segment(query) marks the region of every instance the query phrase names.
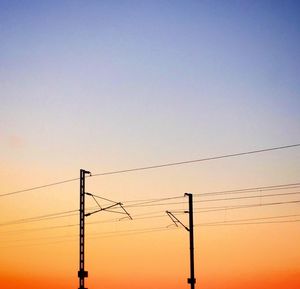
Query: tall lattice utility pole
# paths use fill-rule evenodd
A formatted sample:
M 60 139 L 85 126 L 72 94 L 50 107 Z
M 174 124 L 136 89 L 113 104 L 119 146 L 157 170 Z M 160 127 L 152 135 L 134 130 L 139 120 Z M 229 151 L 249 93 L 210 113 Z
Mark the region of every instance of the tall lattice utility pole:
M 82 169 L 80 171 L 80 228 L 79 237 L 80 235 L 79 244 L 79 254 L 80 258 L 79 263 L 79 269 L 78 273 L 79 281 L 79 289 L 86 289 L 84 283 L 86 277 L 88 277 L 88 272 L 84 270 L 86 269 L 84 268 L 85 262 L 85 176 L 86 174 L 90 174 L 90 172 Z
M 87 217 L 102 211 L 106 211 L 114 213 L 122 214 L 132 220 L 131 216 L 124 207 L 122 203 L 113 201 L 106 198 L 101 197 L 91 193 L 85 192 L 85 180 L 86 174 L 91 176 L 91 172 L 81 169 L 80 172 L 80 221 L 79 226 L 80 224 L 79 245 L 79 269 L 78 273 L 79 283 L 79 289 L 85 289 L 85 280 L 88 276 L 88 272 L 86 271 L 84 266 L 85 264 L 85 217 Z M 91 196 L 99 207 L 99 209 L 96 209 L 87 213 L 85 211 L 85 195 Z M 97 199 L 101 199 L 107 201 L 113 203 L 104 207 L 100 206 L 100 205 Z M 110 210 L 112 208 L 121 210 L 122 211 Z

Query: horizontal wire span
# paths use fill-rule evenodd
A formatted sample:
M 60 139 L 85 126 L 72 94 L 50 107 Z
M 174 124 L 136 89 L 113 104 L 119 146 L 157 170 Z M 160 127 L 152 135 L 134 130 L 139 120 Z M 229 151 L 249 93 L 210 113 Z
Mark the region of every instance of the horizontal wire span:
M 272 151 L 298 147 L 300 146 L 300 144 L 290 144 L 292 145 L 281 146 L 263 149 L 249 151 L 237 153 L 228 154 L 203 158 L 191 160 L 161 164 L 150 166 L 140 167 L 129 169 L 114 171 L 99 173 L 94 174 L 90 177 L 101 176 L 110 175 L 124 173 L 154 169 L 166 167 L 175 166 L 193 163 L 221 159 L 240 156 L 254 154 Z
M 193 203 L 204 203 L 208 202 L 227 201 L 238 200 L 253 199 L 258 198 L 275 197 L 279 197 L 291 195 L 296 195 L 300 194 L 300 192 L 290 192 L 292 193 L 273 194 L 258 195 L 252 196 L 235 197 L 231 198 L 214 199 L 202 200 L 194 200 Z M 126 208 L 139 207 L 147 207 L 158 206 L 171 205 L 175 205 L 186 204 L 186 202 L 169 202 L 171 203 L 153 204 L 141 204 L 137 205 L 133 204 L 134 205 L 129 205 L 125 206 Z
M 288 220 L 281 220 L 269 221 L 270 218 L 276 218 L 276 216 L 272 217 L 260 218 L 253 218 L 251 222 L 247 222 L 246 219 L 237 220 L 220 222 L 211 222 L 195 224 L 194 227 L 209 226 L 238 226 L 245 225 L 272 224 L 289 223 L 293 223 L 300 222 L 300 219 Z M 149 233 L 153 232 L 166 231 L 173 229 L 180 229 L 180 227 L 164 227 L 155 227 L 140 229 L 136 229 L 117 231 L 112 231 L 90 234 L 91 237 L 87 237 L 87 239 L 95 239 L 109 237 L 115 237 L 139 234 Z M 46 239 L 50 239 L 63 238 L 55 242 L 47 243 L 41 243 L 29 244 L 18 246 L 6 246 L 0 248 L 20 247 L 24 247 L 31 246 L 53 244 L 60 243 L 68 241 L 73 241 L 77 240 L 77 236 L 73 235 L 65 235 L 60 237 L 40 238 L 31 239 L 23 240 L 15 240 L 16 242 L 23 241 L 21 242 L 28 241 L 32 241 Z M 257 220 L 257 222 L 253 221 Z
M 69 216 L 77 215 L 77 214 L 80 211 L 77 209 L 73 210 L 63 211 L 61 212 L 43 215 L 32 217 L 19 219 L 3 223 L 0 223 L 0 226 L 18 224 L 23 223 L 27 223 L 46 220 L 57 218 L 62 218 L 66 216 L 65 214 L 77 212 L 76 214 L 70 214 Z M 158 202 L 173 199 L 182 198 L 180 197 L 168 197 L 170 198 L 151 199 L 149 199 L 149 203 L 150 202 Z M 86 208 L 87 212 L 89 210 L 93 210 L 96 208 L 92 207 L 90 208 Z M 145 202 L 148 201 L 148 200 L 144 200 Z M 103 198 L 103 199 L 107 200 L 108 199 Z
M 246 193 L 251 193 L 256 192 L 259 188 L 260 192 L 262 192 L 271 190 L 275 190 L 300 188 L 300 183 L 292 183 L 294 184 L 289 184 L 273 186 L 259 187 L 251 188 L 244 189 L 230 190 L 213 192 L 209 193 L 199 194 L 193 194 L 194 197 L 198 197 L 223 194 L 230 194 L 235 193 L 233 194 Z M 127 201 L 123 201 L 124 206 L 129 207 L 137 207 L 141 205 L 145 205 L 157 202 L 161 202 L 166 200 L 179 199 L 184 198 L 184 196 L 173 196 L 175 197 L 170 197 L 155 199 L 147 199 L 135 201 L 133 200 Z M 274 196 L 279 196 L 299 194 L 300 192 L 286 192 L 288 193 L 270 194 L 263 194 L 265 195 L 260 194 L 259 197 Z M 227 199 L 217 199 L 198 201 L 193 201 L 196 202 L 201 202 L 219 200 L 230 200 L 230 198 L 225 198 Z M 243 197 L 239 197 L 236 199 L 249 198 L 254 198 L 255 196 L 247 196 Z M 172 204 L 176 204 L 174 203 L 167 203 L 167 205 Z M 177 204 L 179 204 L 184 203 L 186 202 L 181 202 Z M 126 203 L 133 203 L 133 204 L 126 205 L 128 204 Z M 98 197 L 107 200 L 107 199 L 97 196 Z M 275 188 L 278 187 L 277 189 Z
M 296 200 L 294 201 L 290 201 L 276 202 L 266 203 L 260 204 L 262 203 L 254 204 L 230 206 L 209 207 L 205 208 L 197 208 L 193 211 L 195 212 L 204 213 L 209 212 L 213 212 L 227 210 L 239 209 L 243 209 L 255 207 L 260 207 L 278 205 L 292 204 L 296 204 L 300 203 L 300 200 Z M 197 211 L 198 210 L 200 211 Z
M 294 204 L 300 203 L 300 199 L 295 201 L 271 202 L 271 203 L 244 205 L 230 206 L 206 207 L 199 208 L 195 207 L 194 212 L 195 214 L 202 213 L 206 213 L 220 211 L 226 211 L 238 209 L 245 209 L 259 207 L 279 205 Z M 39 231 L 57 229 L 61 228 L 74 227 L 80 225 L 77 223 L 75 224 L 71 224 L 56 226 L 52 226 L 40 228 L 35 228 L 26 230 L 26 229 L 10 231 L 2 232 L 0 233 L 11 233 L 26 232 Z M 157 212 L 141 213 L 143 214 L 133 215 L 133 220 L 139 220 L 156 218 L 160 218 L 166 215 L 162 215 L 150 216 L 154 214 L 165 213 L 165 211 L 155 211 Z M 87 225 L 101 224 L 105 223 L 120 222 L 120 218 L 111 219 L 100 221 L 89 222 L 85 224 Z M 185 211 L 180 211 L 179 213 L 185 213 Z M 126 220 L 121 220 L 124 221 Z
M 55 219 L 62 218 L 70 216 L 75 216 L 79 210 L 71 210 L 50 214 L 33 217 L 20 219 L 3 223 L 0 223 L 0 226 L 4 226 L 21 224 L 42 221 L 46 221 L 51 219 Z M 292 195 L 296 195 L 300 194 L 300 192 L 286 192 L 288 193 L 272 194 L 263 194 L 252 196 L 246 196 L 229 198 L 202 200 L 197 200 L 193 203 L 203 203 L 215 201 L 215 202 L 219 201 L 223 201 L 242 200 L 260 198 L 275 197 L 279 197 Z M 149 207 L 158 206 L 177 205 L 184 204 L 187 202 L 177 202 L 157 204 L 153 204 L 153 202 L 162 202 L 166 200 L 182 198 L 184 197 L 171 197 L 169 198 L 156 199 L 155 201 L 152 201 L 124 206 L 125 208 L 140 207 Z M 257 206 L 254 204 L 249 205 L 228 206 L 203 208 L 203 210 L 211 210 L 220 209 L 222 210 L 227 209 L 248 207 Z M 296 201 L 279 202 L 267 203 L 260 203 L 259 206 L 281 204 L 293 203 L 297 203 L 300 201 L 296 200 Z
M 53 186 L 59 185 L 75 181 L 81 179 L 79 178 L 71 178 L 73 179 L 69 179 L 52 183 L 47 184 L 39 186 L 37 186 L 26 189 L 19 190 L 7 193 L 0 194 L 0 197 L 3 197 L 18 194 L 26 192 L 40 189 Z
M 193 194 L 194 197 L 198 197 L 215 195 L 232 194 L 246 194 L 248 193 L 260 191 L 261 192 L 278 190 L 291 189 L 295 189 L 300 187 L 300 183 L 294 183 L 290 184 L 286 184 L 269 186 L 254 187 L 250 188 L 238 189 L 229 190 L 217 191 L 203 193 L 199 193 Z
M 216 224 L 203 224 L 199 226 L 233 226 L 248 225 L 252 225 L 267 224 L 271 224 L 288 223 L 295 223 L 300 222 L 300 219 L 296 219 L 298 220 L 284 220 L 272 221 L 254 222 L 249 222 L 231 223 L 225 223 L 227 222 Z
M 262 217 L 252 218 L 236 219 L 213 222 L 210 222 L 209 224 L 216 224 L 227 223 L 244 222 L 252 221 L 267 220 L 273 219 L 288 218 L 300 217 L 300 214 L 289 214 L 291 215 L 286 215 L 270 216 Z M 196 226 L 204 225 L 208 224 L 208 223 L 201 223 Z
M 80 211 L 78 210 L 71 210 L 67 211 L 64 211 L 56 213 L 43 215 L 38 216 L 34 217 L 24 218 L 12 221 L 4 222 L 5 223 L 0 223 L 0 226 L 5 226 L 9 225 L 22 224 L 27 223 L 40 221 L 58 218 L 61 218 L 69 216 L 77 215 L 77 213 L 75 214 L 73 213 Z
M 110 172 L 97 173 L 86 177 L 92 177 L 112 175 L 132 172 L 149 170 L 167 167 L 176 166 L 194 163 L 221 159 L 241 156 L 254 154 L 267 152 L 286 149 L 300 147 L 300 143 L 293 144 L 262 149 L 243 152 L 228 154 L 216 156 L 202 158 L 177 162 L 165 163 L 156 165 L 140 167 L 133 168 L 121 170 L 109 171 Z M 73 178 L 61 181 L 51 183 L 39 186 L 37 186 L 26 189 L 19 190 L 7 193 L 0 194 L 0 197 L 3 197 L 13 195 L 44 188 L 63 184 L 79 180 L 81 178 L 75 177 L 77 178 Z

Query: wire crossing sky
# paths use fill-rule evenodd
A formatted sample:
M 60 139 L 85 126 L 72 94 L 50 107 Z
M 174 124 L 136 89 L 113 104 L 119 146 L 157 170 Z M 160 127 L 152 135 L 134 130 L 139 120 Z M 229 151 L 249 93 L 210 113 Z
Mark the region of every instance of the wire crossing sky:
M 111 175 L 133 172 L 138 171 L 150 170 L 155 169 L 169 167 L 183 165 L 194 163 L 221 159 L 241 156 L 254 154 L 267 152 L 279 150 L 292 148 L 299 147 L 300 144 L 292 144 L 290 145 L 282 146 L 250 151 L 237 153 L 228 154 L 219 156 L 215 156 L 198 159 L 184 161 L 169 163 L 154 165 L 150 166 L 133 168 L 129 169 L 113 171 L 93 174 L 88 177 L 93 177 Z M 6 193 L 0 194 L 0 197 L 2 197 L 22 193 L 30 191 L 49 187 L 63 184 L 75 181 L 80 178 L 73 178 L 69 179 L 52 183 L 34 187 L 22 190 Z

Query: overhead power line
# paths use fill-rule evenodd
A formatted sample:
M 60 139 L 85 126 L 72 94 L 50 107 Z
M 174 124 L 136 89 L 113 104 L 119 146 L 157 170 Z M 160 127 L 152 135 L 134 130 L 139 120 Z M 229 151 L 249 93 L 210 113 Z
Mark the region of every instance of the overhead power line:
M 174 230 L 178 230 L 181 228 L 175 227 L 157 227 L 146 229 L 141 229 L 140 231 L 130 232 L 125 232 L 117 234 L 107 234 L 105 235 L 88 237 L 89 240 L 94 239 L 104 238 L 123 237 L 129 236 L 146 234 L 158 232 Z M 230 226 L 234 226 L 257 225 L 268 225 L 272 224 L 291 223 L 296 223 L 300 222 L 300 218 L 295 220 L 279 220 L 271 221 L 251 222 L 229 223 L 210 224 L 208 223 L 198 224 L 194 224 L 195 228 L 202 227 L 211 227 Z M 73 242 L 77 241 L 77 237 L 65 237 L 64 239 L 60 239 L 57 241 L 48 242 L 27 244 L 21 245 L 11 245 L 0 247 L 2 249 L 13 248 L 34 247 L 38 246 L 55 245 L 68 242 Z
M 214 195 L 233 194 L 243 194 L 255 192 L 259 191 L 260 192 L 267 191 L 280 190 L 291 189 L 295 189 L 300 187 L 300 183 L 298 181 L 297 183 L 281 184 L 278 185 L 264 186 L 253 187 L 245 188 L 238 189 L 228 190 L 217 191 L 209 192 L 194 194 L 195 197 L 210 196 Z
M 80 179 L 78 178 L 71 178 L 73 179 L 69 179 L 52 183 L 47 184 L 39 186 L 32 187 L 27 189 L 24 189 L 7 193 L 0 194 L 0 197 L 4 197 L 6 196 L 18 194 L 27 192 L 44 188 L 54 186 L 63 184 L 71 182 L 78 180 Z
M 296 143 L 298 144 L 293 144 L 284 146 L 280 146 L 262 149 L 242 152 L 236 153 L 227 154 L 196 159 L 182 161 L 176 162 L 165 163 L 154 165 L 141 167 L 131 168 L 128 169 L 111 171 L 99 173 L 94 174 L 88 177 L 105 176 L 132 172 L 149 170 L 183 165 L 195 163 L 208 161 L 228 158 L 242 156 L 255 154 L 273 151 L 286 149 L 300 147 L 300 143 Z M 55 182 L 43 185 L 20 190 L 14 191 L 7 193 L 0 194 L 0 197 L 3 197 L 13 195 L 44 188 L 63 184 L 79 180 L 79 177 L 69 179 Z
M 270 221 L 246 222 L 226 223 L 226 222 L 214 224 L 201 224 L 198 226 L 233 226 L 248 225 L 252 225 L 267 224 L 271 224 L 288 223 L 295 223 L 300 222 L 300 219 L 295 219 L 297 220 L 280 220 Z
M 238 209 L 245 209 L 269 206 L 280 205 L 285 205 L 300 204 L 300 199 L 295 201 L 290 201 L 274 202 L 253 204 L 241 205 L 235 205 L 207 207 L 198 207 L 194 208 L 194 213 L 199 214 L 220 211 L 226 211 Z M 73 227 L 78 226 L 78 223 L 71 223 L 73 224 L 59 225 L 42 227 L 26 229 L 15 230 L 9 231 L 1 231 L 1 233 L 16 233 L 25 232 L 40 231 L 58 229 Z M 163 210 L 160 211 L 152 212 L 140 214 L 133 215 L 134 220 L 154 219 L 159 218 L 165 217 L 165 214 L 161 214 L 166 212 Z M 111 219 L 89 222 L 85 225 L 92 225 L 106 223 L 120 222 L 120 219 L 116 218 Z M 181 211 L 173 211 L 174 213 L 179 214 L 183 214 L 186 212 L 183 210 Z M 20 224 L 17 219 L 16 223 L 11 223 L 9 225 Z M 57 216 L 57 218 L 63 217 L 65 216 Z M 28 219 L 28 223 L 33 221 L 29 220 Z M 0 224 L 1 225 L 7 225 L 9 224 Z M 44 218 L 39 221 L 45 220 Z M 32 220 L 35 221 L 37 220 Z
M 10 225 L 15 225 L 35 222 L 46 221 L 53 219 L 63 218 L 78 215 L 78 209 L 73 210 L 63 211 L 50 214 L 36 216 L 14 220 L 6 222 L 0 223 L 0 227 Z M 167 201 L 185 198 L 182 196 L 175 196 L 171 197 L 143 200 L 138 200 L 134 204 L 134 200 L 123 202 L 125 208 L 130 208 L 157 207 L 169 205 L 176 205 L 185 204 L 186 202 L 179 201 L 175 202 L 164 202 Z M 263 194 L 248 196 L 228 197 L 222 198 L 218 198 L 199 200 L 193 201 L 196 203 L 202 203 L 222 201 L 245 200 L 249 199 L 275 197 L 291 196 L 300 194 L 300 190 L 295 192 L 290 192 L 271 194 Z M 237 192 L 248 193 L 254 193 L 251 191 L 244 191 L 248 189 L 239 189 L 241 190 L 224 191 L 220 191 L 215 194 L 217 195 L 226 193 L 231 194 L 232 191 L 236 194 Z M 282 184 L 275 186 L 276 185 L 271 186 L 263 187 L 260 188 L 272 188 L 274 191 L 276 187 L 279 189 L 285 188 L 290 189 L 290 186 L 295 184 Z M 236 206 L 225 205 L 220 207 L 210 207 L 206 209 L 219 209 L 223 210 L 223 208 L 229 209 L 233 207 L 236 208 Z M 210 196 L 210 192 L 206 194 L 195 194 L 196 197 L 206 196 Z M 252 208 L 253 204 L 249 205 L 241 205 L 237 206 L 238 208 L 251 206 Z M 95 196 L 106 201 L 107 199 L 100 196 L 94 195 Z M 92 207 L 88 209 L 93 211 L 98 207 Z M 277 202 L 274 204 L 284 204 L 287 202 Z M 270 204 L 268 203 L 260 203 L 259 206 Z M 265 190 L 263 189 L 260 191 L 262 192 Z M 146 215 L 150 213 L 148 213 L 141 215 Z
M 139 171 L 148 170 L 167 167 L 176 166 L 194 163 L 221 159 L 235 157 L 260 153 L 272 151 L 298 147 L 300 146 L 300 144 L 293 144 L 291 145 L 281 146 L 263 149 L 236 153 L 228 154 L 217 156 L 208 157 L 204 158 L 189 160 L 177 162 L 160 164 L 151 166 L 140 167 L 122 170 L 99 173 L 94 174 L 90 177 L 118 174 L 132 172 Z
M 205 223 L 203 224 L 209 224 L 210 225 L 228 223 L 242 222 L 255 221 L 261 221 L 273 219 L 280 219 L 300 217 L 300 215 L 298 214 L 292 214 L 288 215 L 280 215 L 261 217 L 251 218 L 237 219 L 227 220 L 215 222 Z M 202 224 L 197 224 L 199 225 L 197 226 L 204 225 Z M 290 221 L 294 221 L 292 220 L 287 220 Z
M 263 194 L 251 196 L 245 196 L 226 198 L 207 199 L 205 200 L 195 200 L 194 203 L 201 203 L 212 202 L 225 201 L 240 200 L 260 198 L 273 197 L 278 197 L 287 196 L 296 195 L 300 194 L 300 192 L 286 192 L 288 193 L 272 194 Z M 155 204 L 141 203 L 128 205 L 126 206 L 127 208 L 138 207 L 149 207 L 158 206 L 171 205 L 175 205 L 186 204 L 186 202 L 185 202 L 179 201 L 181 202 L 175 202 L 161 203 Z
M 285 201 L 277 202 L 261 203 L 255 204 L 237 205 L 219 206 L 209 207 L 195 208 L 195 212 L 204 213 L 210 212 L 223 211 L 239 209 L 246 209 L 256 207 L 272 206 L 292 204 L 299 204 L 300 202 L 300 200 L 295 200 L 293 201 Z
M 211 222 L 207 222 L 199 223 L 194 225 L 195 227 L 210 226 L 214 227 L 227 226 L 253 225 L 256 224 L 272 224 L 289 223 L 293 223 L 300 222 L 299 214 L 295 214 L 293 215 L 286 215 L 270 216 L 254 218 L 243 219 L 239 219 Z M 109 237 L 113 237 L 128 236 L 149 233 L 155 232 L 168 231 L 173 229 L 177 229 L 179 227 L 161 226 L 159 227 L 152 227 L 136 229 L 131 229 L 115 231 L 107 231 L 101 232 L 91 233 L 89 239 L 95 239 Z M 54 242 L 38 243 L 34 245 L 41 245 L 54 244 L 63 242 L 76 241 L 76 234 L 71 234 L 69 235 L 56 236 L 48 237 L 32 238 L 20 239 L 12 240 L 15 242 L 22 242 L 43 240 L 47 240 L 51 239 L 55 240 Z M 0 248 L 21 247 L 30 246 L 33 244 L 26 244 L 24 245 L 11 245 Z M 285 219 L 287 218 L 296 218 L 294 219 Z M 12 239 L 7 242 L 11 243 Z
M 69 211 L 64 211 L 56 213 L 49 214 L 36 216 L 34 217 L 24 218 L 16 220 L 0 223 L 0 227 L 3 226 L 28 223 L 34 222 L 47 220 L 51 219 L 62 218 L 70 216 L 77 215 L 78 210 L 67 210 Z

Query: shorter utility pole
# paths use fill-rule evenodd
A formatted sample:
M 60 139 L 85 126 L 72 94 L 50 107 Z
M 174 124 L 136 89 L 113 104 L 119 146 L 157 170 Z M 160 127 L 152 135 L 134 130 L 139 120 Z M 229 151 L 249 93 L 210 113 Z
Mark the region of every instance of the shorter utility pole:
M 190 278 L 188 278 L 188 283 L 191 284 L 191 289 L 194 289 L 196 281 L 194 273 L 194 234 L 193 215 L 193 195 L 190 193 L 186 193 L 185 196 L 188 196 L 189 200 L 189 230 L 190 248 Z
M 172 212 L 168 211 L 166 211 L 167 214 L 177 227 L 178 227 L 178 223 L 183 227 L 189 232 L 190 253 L 190 278 L 187 279 L 188 283 L 191 287 L 191 289 L 195 289 L 195 285 L 196 281 L 194 273 L 194 235 L 193 214 L 193 195 L 190 193 L 185 193 L 184 197 L 185 196 L 188 196 L 189 200 L 189 210 L 184 212 L 189 214 L 189 225 L 188 227 L 183 224 Z

